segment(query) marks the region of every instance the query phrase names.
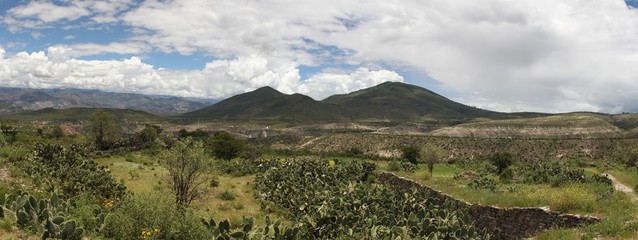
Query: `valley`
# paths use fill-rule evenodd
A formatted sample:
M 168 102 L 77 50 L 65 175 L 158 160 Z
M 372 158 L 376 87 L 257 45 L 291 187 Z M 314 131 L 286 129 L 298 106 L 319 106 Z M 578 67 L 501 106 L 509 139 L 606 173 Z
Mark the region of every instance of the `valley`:
M 565 113 L 561 114 L 491 112 L 456 103 L 428 90 L 401 83 L 385 83 L 375 87 L 318 101 L 300 94 L 286 95 L 267 87 L 232 97 L 201 109 L 181 114 L 161 115 L 136 110 L 83 108 L 44 109 L 1 116 L 0 167 L 5 176 L 0 181 L 2 201 L 1 236 L 11 239 L 37 239 L 44 236 L 65 239 L 353 239 L 631 239 L 638 237 L 638 206 L 633 188 L 638 187 L 638 114 Z M 529 211 L 526 230 L 488 224 L 475 209 L 502 209 L 501 218 L 509 217 L 506 212 Z M 401 188 L 386 180 L 389 176 L 400 177 L 449 197 L 443 197 L 413 188 Z

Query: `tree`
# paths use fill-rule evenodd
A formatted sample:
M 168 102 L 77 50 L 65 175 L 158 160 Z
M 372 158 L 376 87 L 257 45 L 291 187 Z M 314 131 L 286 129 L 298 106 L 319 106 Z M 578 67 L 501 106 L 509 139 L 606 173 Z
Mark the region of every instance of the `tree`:
M 402 149 L 402 158 L 407 161 L 413 164 L 417 165 L 418 161 L 419 157 L 420 159 L 420 154 L 419 150 L 420 149 L 415 146 L 410 146 Z
M 235 137 L 231 134 L 227 132 L 223 131 L 218 131 L 213 137 L 212 148 L 212 152 L 213 156 L 220 159 L 229 160 L 239 156 L 245 148 L 245 142 L 242 140 Z
M 15 142 L 17 138 L 16 136 L 18 132 L 16 128 L 12 126 L 3 124 L 0 126 L 0 130 L 5 137 L 5 140 L 9 143 L 13 143 Z
M 191 137 L 187 137 L 176 142 L 172 148 L 164 153 L 162 163 L 169 173 L 170 181 L 172 185 L 172 189 L 175 195 L 175 200 L 178 205 L 185 208 L 189 206 L 194 199 L 198 198 L 203 191 L 204 184 L 210 181 L 209 173 L 211 169 L 211 163 L 206 157 L 202 141 L 194 141 Z
M 422 162 L 428 163 L 427 164 L 428 170 L 430 174 L 431 177 L 433 173 L 434 164 L 441 161 L 441 160 L 445 155 L 445 151 L 439 147 L 431 144 L 426 144 L 420 151 L 420 155 Z
M 634 168 L 638 169 L 638 149 L 634 149 L 630 151 L 625 158 L 625 165 L 628 167 L 636 167 Z
M 51 136 L 54 138 L 59 138 L 57 139 L 64 137 L 64 129 L 59 125 L 54 125 L 51 131 Z
M 114 119 L 112 115 L 102 109 L 98 109 L 91 114 L 89 119 L 88 128 L 90 138 L 93 140 L 98 150 L 105 150 L 112 146 L 115 141 L 117 134 L 117 127 Z
M 153 143 L 159 136 L 159 134 L 164 130 L 159 126 L 157 125 L 147 124 L 144 129 L 142 129 L 139 133 L 138 138 L 139 136 L 139 140 L 144 146 L 148 146 L 148 145 Z
M 503 152 L 498 152 L 493 155 L 490 159 L 492 163 L 497 169 L 497 174 L 501 175 L 500 174 L 513 163 L 513 155 L 509 153 Z

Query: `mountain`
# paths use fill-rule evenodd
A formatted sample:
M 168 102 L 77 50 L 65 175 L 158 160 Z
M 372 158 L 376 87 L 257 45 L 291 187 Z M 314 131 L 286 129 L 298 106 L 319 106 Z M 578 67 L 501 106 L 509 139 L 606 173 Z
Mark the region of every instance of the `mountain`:
M 307 96 L 299 94 L 286 95 L 270 87 L 262 87 L 254 91 L 234 96 L 217 103 L 213 105 L 199 110 L 181 115 L 182 118 L 237 120 L 290 120 L 297 121 L 324 120 L 339 120 L 341 113 L 341 107 L 336 105 L 317 101 Z
M 212 102 L 208 100 L 190 99 L 176 97 L 141 95 L 143 94 L 102 92 L 97 90 L 67 89 L 39 89 L 17 88 L 0 88 L 0 115 L 3 115 L 44 109 L 49 108 L 57 109 L 78 108 L 109 108 L 138 110 L 152 113 L 163 114 L 171 114 L 189 112 L 205 107 Z
M 323 100 L 322 102 L 339 105 L 348 110 L 348 118 L 353 119 L 399 120 L 412 120 L 424 118 L 462 118 L 495 117 L 500 116 L 503 114 L 464 105 L 448 99 L 427 89 L 403 83 L 395 82 L 386 82 L 370 88 L 369 88 L 342 95 L 334 95 Z
M 74 108 L 60 109 L 47 108 L 33 111 L 29 111 L 8 115 L 4 115 L 0 116 L 0 119 L 35 121 L 68 122 L 77 122 L 88 121 L 89 117 L 96 109 L 94 108 Z M 104 110 L 111 114 L 119 124 L 140 122 L 145 123 L 152 122 L 154 123 L 165 122 L 166 118 L 162 116 L 153 114 L 138 110 L 105 108 Z
M 192 112 L 181 115 L 182 119 L 217 120 L 291 120 L 307 122 L 317 121 L 321 122 L 358 121 L 412 121 L 427 120 L 464 121 L 477 118 L 509 118 L 534 116 L 538 114 L 530 113 L 517 115 L 488 111 L 464 105 L 450 100 L 440 95 L 426 89 L 408 84 L 393 82 L 386 82 L 373 87 L 342 95 L 334 95 L 322 101 L 317 101 L 309 97 L 299 94 L 286 95 L 270 87 L 263 87 L 254 91 L 234 96 L 208 107 Z

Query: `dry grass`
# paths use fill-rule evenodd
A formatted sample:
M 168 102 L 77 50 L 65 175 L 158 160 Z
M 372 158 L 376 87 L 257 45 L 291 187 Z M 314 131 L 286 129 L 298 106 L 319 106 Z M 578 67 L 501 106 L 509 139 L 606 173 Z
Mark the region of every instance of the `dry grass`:
M 224 219 L 228 219 L 232 222 L 241 220 L 243 216 L 250 217 L 255 217 L 256 220 L 261 221 L 269 214 L 272 218 L 281 218 L 277 214 L 269 213 L 265 213 L 261 211 L 259 202 L 255 197 L 253 188 L 254 180 L 254 176 L 233 177 L 229 176 L 218 175 L 219 186 L 213 187 L 207 184 L 205 192 L 201 198 L 194 201 L 191 206 L 197 214 L 204 218 L 213 218 L 217 221 Z M 163 167 L 159 166 L 153 158 L 145 155 L 135 154 L 125 156 L 113 156 L 105 158 L 96 159 L 95 161 L 102 165 L 106 166 L 111 170 L 111 174 L 117 179 L 123 181 L 129 191 L 133 193 L 147 193 L 153 191 L 160 191 L 168 197 L 172 197 L 167 181 L 166 171 Z M 223 200 L 219 198 L 219 194 L 227 190 L 233 193 L 236 199 L 230 200 Z M 131 172 L 137 173 L 132 175 Z

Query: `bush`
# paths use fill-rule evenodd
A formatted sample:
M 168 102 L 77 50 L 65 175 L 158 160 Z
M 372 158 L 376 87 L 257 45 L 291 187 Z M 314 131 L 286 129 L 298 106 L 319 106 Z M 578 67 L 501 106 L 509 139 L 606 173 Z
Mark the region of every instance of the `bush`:
M 245 206 L 242 203 L 238 202 L 236 203 L 235 203 L 231 206 L 236 210 L 240 210 L 244 209 Z
M 104 226 L 102 232 L 105 237 L 117 239 L 129 239 L 142 238 L 141 232 L 157 229 L 157 233 L 153 233 L 153 239 L 211 239 L 212 236 L 198 218 L 189 209 L 178 208 L 172 199 L 161 196 L 149 194 L 150 195 L 136 195 L 123 201 L 106 217 Z
M 409 162 L 401 161 L 390 161 L 388 164 L 388 169 L 391 171 L 397 171 L 414 172 L 416 169 L 416 165 L 413 164 Z
M 38 144 L 35 149 L 34 156 L 32 161 L 25 160 L 20 162 L 22 169 L 31 176 L 34 184 L 41 186 L 50 191 L 56 190 L 64 197 L 71 198 L 82 194 L 89 193 L 104 200 L 121 198 L 125 193 L 125 186 L 114 179 L 107 168 L 99 165 L 93 161 L 80 158 L 83 152 L 75 146 L 67 148 L 60 145 L 42 144 Z
M 215 177 L 213 177 L 212 179 L 211 177 L 210 183 L 210 187 L 216 188 L 217 187 L 220 185 L 219 179 Z
M 507 167 L 509 168 L 504 169 L 499 176 L 500 181 L 505 183 L 511 181 L 514 175 L 514 172 L 511 167 Z
M 234 200 L 236 196 L 235 195 L 234 193 L 228 190 L 225 190 L 219 194 L 219 198 L 222 200 L 226 201 L 230 201 Z
M 483 174 L 479 176 L 479 177 L 472 180 L 468 183 L 468 186 L 474 189 L 485 189 L 489 190 L 493 192 L 496 192 L 496 180 L 489 178 L 487 175 Z
M 499 175 L 513 163 L 513 155 L 509 153 L 504 153 L 500 152 L 502 153 L 497 153 L 493 155 L 490 159 L 491 163 L 496 167 L 497 174 L 499 174 Z
M 213 137 L 212 148 L 212 155 L 219 159 L 229 160 L 238 157 L 244 150 L 246 145 L 244 140 L 238 138 L 227 132 L 221 131 L 216 133 Z
M 365 182 L 374 170 L 376 165 L 361 161 L 343 162 L 330 167 L 329 161 L 308 159 L 302 161 L 291 159 L 279 163 L 279 167 L 274 167 L 255 177 L 255 188 L 262 199 L 271 202 L 288 211 L 299 226 L 305 227 L 300 231 L 301 239 L 409 239 L 486 239 L 485 232 L 473 226 L 466 212 L 447 209 L 438 199 L 430 198 L 415 190 L 411 193 L 397 191 L 384 185 Z
M 418 147 L 414 146 L 410 146 L 402 149 L 402 158 L 407 161 L 411 163 L 416 165 L 418 164 L 418 160 L 420 157 L 420 150 Z
M 572 184 L 563 187 L 560 191 L 550 190 L 544 190 L 535 192 L 531 197 L 538 199 L 548 199 L 550 208 L 556 211 L 565 212 L 582 211 L 589 212 L 597 202 L 597 197 L 584 187 L 580 185 Z

